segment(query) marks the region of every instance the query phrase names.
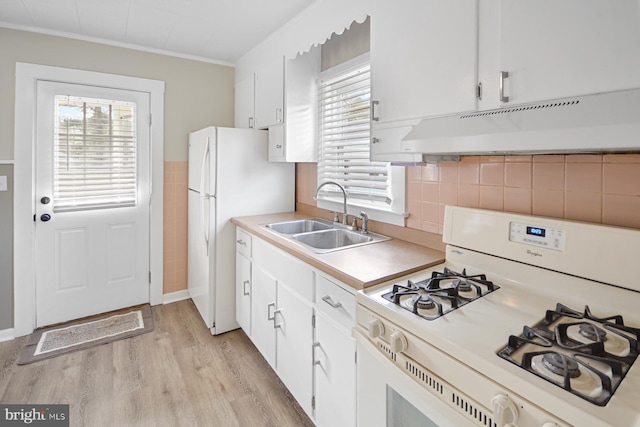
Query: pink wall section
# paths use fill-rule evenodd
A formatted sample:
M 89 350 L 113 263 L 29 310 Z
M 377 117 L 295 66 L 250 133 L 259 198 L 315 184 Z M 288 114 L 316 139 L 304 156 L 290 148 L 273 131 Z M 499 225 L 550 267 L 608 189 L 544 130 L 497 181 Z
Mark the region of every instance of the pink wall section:
M 188 162 L 184 161 L 164 162 L 164 246 L 163 250 L 164 256 L 164 288 L 163 293 L 165 294 L 187 289 L 187 196 L 188 174 Z
M 616 154 L 612 155 L 564 155 L 463 157 L 460 162 L 451 162 L 407 168 L 407 209 L 410 215 L 407 220 L 407 227 L 442 234 L 444 207 L 447 204 L 552 217 L 635 228 L 640 228 L 640 154 Z
M 407 167 L 407 227 L 432 233 L 442 234 L 444 206 L 448 204 L 568 219 L 635 228 L 640 228 L 640 154 L 576 155 L 502 156 L 465 156 L 458 162 L 449 162 L 419 166 Z M 296 199 L 298 203 L 316 205 L 312 198 L 316 184 L 316 165 L 311 163 L 297 164 Z
M 444 206 L 448 204 L 592 222 L 640 229 L 640 154 L 616 154 L 612 155 L 473 156 L 463 157 L 460 162 L 453 162 L 407 167 L 407 212 L 406 227 L 436 234 L 442 234 Z M 187 289 L 187 194 L 188 172 L 187 162 L 165 162 L 164 183 L 164 294 Z M 315 207 L 314 197 L 317 169 L 315 163 L 298 163 L 296 169 L 296 202 Z

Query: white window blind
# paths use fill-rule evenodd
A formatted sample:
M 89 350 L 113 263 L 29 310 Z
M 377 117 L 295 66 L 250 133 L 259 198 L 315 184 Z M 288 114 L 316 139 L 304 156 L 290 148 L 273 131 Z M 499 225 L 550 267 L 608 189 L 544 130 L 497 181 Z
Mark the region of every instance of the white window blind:
M 388 207 L 391 203 L 389 164 L 385 162 L 374 162 L 370 161 L 370 67 L 368 62 L 344 72 L 334 73 L 319 80 L 320 142 L 320 160 L 318 164 L 318 184 L 328 181 L 339 182 L 346 190 L 350 200 L 356 199 L 380 202 Z M 342 197 L 340 190 L 334 186 L 324 186 L 326 190 L 319 196 L 330 197 Z
M 136 176 L 136 103 L 120 101 L 82 98 L 83 97 L 55 96 L 56 107 L 53 168 L 54 172 L 54 211 L 63 211 L 98 208 L 133 206 L 136 202 L 137 181 Z

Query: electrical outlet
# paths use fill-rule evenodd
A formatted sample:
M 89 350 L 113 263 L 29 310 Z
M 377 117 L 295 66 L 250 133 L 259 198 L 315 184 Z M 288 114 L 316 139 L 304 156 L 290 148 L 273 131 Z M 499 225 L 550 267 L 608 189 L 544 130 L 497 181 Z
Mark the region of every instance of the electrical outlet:
M 7 191 L 8 189 L 7 180 L 7 176 L 0 176 L 0 191 Z

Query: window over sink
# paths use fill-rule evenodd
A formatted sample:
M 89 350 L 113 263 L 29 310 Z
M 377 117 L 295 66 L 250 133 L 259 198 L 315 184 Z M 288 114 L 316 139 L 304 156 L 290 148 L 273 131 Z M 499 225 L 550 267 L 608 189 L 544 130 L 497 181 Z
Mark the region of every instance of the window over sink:
M 392 166 L 387 162 L 370 161 L 371 84 L 369 57 L 368 53 L 321 72 L 318 79 L 319 125 L 318 185 L 328 181 L 337 182 L 345 188 L 348 196 L 347 202 L 353 214 L 363 210 L 373 219 L 397 225 L 404 225 L 405 199 L 405 176 L 404 167 Z M 335 186 L 328 185 L 323 187 L 318 195 L 318 207 L 342 212 L 343 192 Z

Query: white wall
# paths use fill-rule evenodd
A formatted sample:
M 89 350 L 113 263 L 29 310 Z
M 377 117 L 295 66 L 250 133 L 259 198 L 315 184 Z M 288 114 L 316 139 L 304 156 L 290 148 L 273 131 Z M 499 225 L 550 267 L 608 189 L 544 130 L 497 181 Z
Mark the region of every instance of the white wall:
M 333 33 L 341 34 L 348 29 L 353 21 L 362 23 L 371 12 L 372 0 L 318 0 L 309 7 L 238 60 L 236 64 L 236 81 L 240 81 L 246 77 L 247 73 L 253 72 L 283 55 L 292 60 L 299 53 L 307 52 L 312 46 L 319 45 L 326 41 Z

